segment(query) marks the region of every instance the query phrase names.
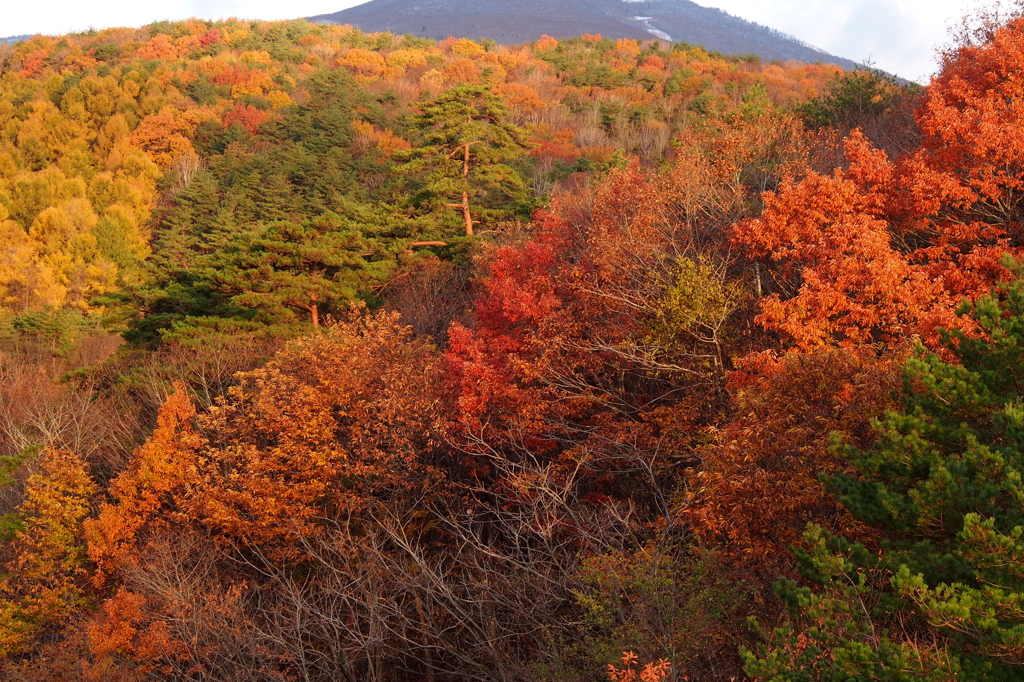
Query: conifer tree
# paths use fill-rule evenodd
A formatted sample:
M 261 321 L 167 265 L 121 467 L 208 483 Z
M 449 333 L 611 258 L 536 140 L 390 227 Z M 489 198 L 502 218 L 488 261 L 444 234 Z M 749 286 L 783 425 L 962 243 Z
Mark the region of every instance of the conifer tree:
M 879 555 L 812 527 L 806 536 L 812 550 L 800 556 L 809 577 L 823 586 L 819 591 L 784 581 L 780 590 L 796 609 L 798 628 L 790 624 L 776 631 L 760 657 L 748 653 L 748 671 L 758 679 L 905 679 L 895 673 L 945 680 L 961 669 L 969 679 L 1018 679 L 1024 671 L 1024 270 L 1020 264 L 1007 262 L 1018 278 L 959 311 L 973 319 L 982 333 L 973 337 L 958 331 L 945 333 L 945 355 L 926 354 L 923 348 L 907 363 L 904 408 L 877 424 L 878 436 L 874 446 L 864 451 L 850 447 L 844 451 L 858 475 L 839 477 L 833 482 L 841 500 L 856 517 L 881 529 L 886 550 Z
M 412 173 L 425 172 L 425 190 L 432 197 L 461 212 L 466 236 L 473 236 L 477 217 L 486 211 L 485 198 L 496 193 L 512 198 L 520 197 L 524 191 L 523 179 L 507 162 L 514 160 L 527 148 L 523 130 L 511 123 L 509 110 L 499 97 L 483 86 L 463 85 L 451 89 L 423 107 L 412 128 L 421 135 L 421 145 L 405 154 L 407 162 L 396 170 Z
M 312 326 L 320 326 L 322 310 L 336 308 L 341 302 L 355 300 L 358 293 L 374 282 L 383 282 L 392 269 L 393 259 L 382 259 L 384 245 L 376 242 L 371 234 L 373 217 L 363 215 L 363 221 L 348 220 L 334 213 L 298 223 L 282 221 L 241 231 L 211 259 L 210 280 L 217 289 L 233 295 L 230 303 L 251 308 L 290 308 L 308 313 Z

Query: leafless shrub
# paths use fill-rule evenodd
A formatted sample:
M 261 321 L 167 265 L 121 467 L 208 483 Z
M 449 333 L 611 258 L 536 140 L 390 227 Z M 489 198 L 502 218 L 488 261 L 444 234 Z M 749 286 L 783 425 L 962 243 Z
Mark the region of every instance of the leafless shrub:
M 544 156 L 533 169 L 531 178 L 533 189 L 533 193 L 535 197 L 546 197 L 550 196 L 557 182 L 551 176 L 551 172 L 555 166 L 552 157 Z
M 371 193 L 376 191 L 382 187 L 390 177 L 383 173 L 363 170 L 358 173 L 358 179 L 361 186 Z
M 561 100 L 560 94 L 562 85 L 560 80 L 555 73 L 554 68 L 547 64 L 539 63 L 541 64 L 533 63 L 528 69 L 524 82 L 534 88 L 541 100 L 550 102 Z
M 540 110 L 535 116 L 534 123 L 544 123 L 548 124 L 555 129 L 560 129 L 568 127 L 572 122 L 573 116 L 567 107 L 560 103 L 552 104 Z
M 97 331 L 84 335 L 72 349 L 61 354 L 48 341 L 28 335 L 7 336 L 0 351 L 0 456 L 11 457 L 27 451 L 35 445 L 68 449 L 80 454 L 98 471 L 122 467 L 127 455 L 138 441 L 138 427 L 130 412 L 122 414 L 108 397 L 98 390 L 94 381 L 82 377 L 62 378 L 66 373 L 100 363 L 114 353 L 121 342 L 120 337 Z M 13 512 L 22 501 L 23 480 L 34 471 L 35 463 L 28 459 L 17 474 L 15 485 L 0 487 L 0 513 Z
M 178 341 L 170 343 L 154 352 L 126 359 L 126 365 L 112 365 L 108 370 L 106 380 L 113 383 L 121 372 L 130 372 L 133 380 L 131 390 L 125 397 L 143 407 L 147 414 L 154 415 L 173 390 L 174 382 L 181 381 L 187 385 L 200 405 L 210 407 L 218 396 L 226 395 L 228 388 L 235 384 L 235 375 L 240 372 L 251 370 L 263 364 L 285 342 L 280 339 L 251 335 L 227 335 L 211 334 L 199 340 Z
M 287 651 L 298 678 L 314 680 L 486 680 L 514 682 L 537 679 L 537 666 L 556 667 L 561 664 L 561 647 L 580 634 L 574 603 L 582 547 L 609 548 L 633 542 L 639 525 L 629 505 L 599 509 L 568 505 L 574 480 L 556 482 L 553 476 L 545 484 L 530 486 L 532 500 L 511 505 L 508 497 L 493 506 L 465 508 L 458 498 L 422 499 L 407 512 L 381 507 L 357 523 L 340 520 L 327 523 L 325 533 L 304 539 L 303 552 L 313 560 L 310 571 L 301 578 L 271 562 L 251 562 L 251 568 L 267 576 L 273 586 L 259 610 L 268 616 L 256 626 L 268 649 Z
M 940 55 L 947 61 L 955 58 L 962 47 L 967 47 L 984 45 L 992 40 L 997 30 L 1011 21 L 1024 15 L 1024 0 L 988 0 L 984 1 L 976 0 L 973 9 L 957 22 L 949 24 L 950 45 L 940 48 Z
M 264 615 L 257 609 L 248 608 L 252 599 L 250 586 L 239 576 L 225 572 L 225 557 L 205 535 L 179 531 L 173 535 L 153 538 L 139 562 L 128 567 L 122 575 L 125 587 L 145 598 L 147 612 L 153 620 L 166 625 L 175 642 L 185 652 L 169 652 L 160 662 L 171 674 L 171 679 L 228 680 L 243 682 L 265 682 L 290 679 L 282 670 L 288 652 L 267 647 L 268 641 L 260 635 L 260 628 L 253 618 Z
M 422 89 L 419 83 L 419 79 L 426 70 L 426 67 L 418 67 L 409 69 L 403 77 L 393 82 L 393 91 L 400 102 L 410 102 L 416 99 L 421 93 Z
M 39 444 L 70 449 L 88 458 L 99 449 L 108 435 L 103 423 L 108 415 L 100 416 L 94 388 L 91 382 L 71 381 L 61 383 L 60 378 L 64 373 L 97 364 L 113 354 L 122 341 L 118 336 L 98 331 L 84 335 L 64 358 L 43 342 L 30 339 L 16 339 L 5 344 L 5 350 L 0 350 L 0 454 L 12 455 L 31 445 Z
M 467 272 L 455 264 L 437 259 L 431 259 L 415 266 L 396 276 L 385 292 L 389 307 L 400 313 L 402 322 L 413 327 L 415 334 L 429 336 L 442 346 L 447 337 L 447 330 L 453 321 L 468 323 L 471 300 Z
M 15 50 L 14 45 L 8 44 L 0 44 L 0 70 L 4 69 L 8 64 L 12 58 Z
M 176 174 L 176 181 L 172 191 L 176 193 L 188 188 L 200 170 L 206 167 L 206 160 L 200 156 L 193 153 L 188 153 L 180 156 L 175 160 L 171 170 Z
M 309 51 L 311 55 L 318 58 L 325 64 L 331 63 L 338 51 L 337 47 L 333 45 L 325 43 L 320 43 L 322 44 L 313 45 Z
M 242 544 L 226 548 L 200 532 L 179 528 L 173 536 L 152 537 L 138 562 L 122 570 L 123 585 L 145 598 L 148 617 L 166 626 L 182 650 L 168 651 L 161 664 L 174 672 L 175 679 L 352 681 L 425 680 L 517 682 L 537 679 L 538 665 L 551 670 L 563 665 L 563 648 L 582 636 L 576 603 L 580 562 L 587 552 L 635 546 L 646 531 L 629 503 L 598 506 L 579 504 L 580 474 L 566 476 L 542 469 L 520 469 L 522 490 L 495 495 L 475 488 L 462 490 L 474 497 L 484 492 L 491 502 L 468 502 L 454 490 L 429 490 L 399 507 L 381 504 L 355 518 L 323 518 L 319 531 L 302 535 L 297 546 L 303 559 L 289 565 L 267 555 L 262 547 Z
M 662 121 L 650 120 L 639 124 L 636 133 L 636 147 L 640 152 L 643 159 L 647 161 L 657 161 L 662 159 L 665 151 L 668 147 L 671 140 L 672 130 L 670 125 Z
M 576 115 L 574 142 L 578 147 L 597 147 L 609 145 L 609 138 L 603 127 L 600 105 L 594 104 Z

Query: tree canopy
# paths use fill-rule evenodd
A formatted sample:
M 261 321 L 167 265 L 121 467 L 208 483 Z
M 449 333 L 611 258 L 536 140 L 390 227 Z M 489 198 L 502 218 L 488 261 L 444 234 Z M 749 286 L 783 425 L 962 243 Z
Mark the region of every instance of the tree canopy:
M 437 41 L 303 21 L 183 21 L 0 44 L 0 678 L 16 680 L 281 680 L 559 682 L 706 680 L 1017 680 L 1024 664 L 1021 356 L 1024 310 L 1020 199 L 1024 18 L 1002 16 L 944 51 L 942 70 L 926 87 L 906 84 L 878 72 L 719 55 L 691 45 L 585 36 L 510 46 L 455 37 Z

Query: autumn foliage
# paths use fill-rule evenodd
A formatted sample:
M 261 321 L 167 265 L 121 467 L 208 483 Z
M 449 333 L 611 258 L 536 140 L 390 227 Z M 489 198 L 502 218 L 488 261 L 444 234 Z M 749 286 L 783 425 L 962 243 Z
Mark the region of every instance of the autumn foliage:
M 1024 19 L 1009 19 L 946 51 L 941 72 L 922 89 L 874 72 L 726 57 L 692 46 L 585 36 L 506 46 L 456 37 L 435 41 L 304 22 L 191 21 L 26 40 L 0 50 L 0 676 L 22 680 L 563 680 L 1016 679 L 1020 673 L 1020 438 L 1021 226 Z
M 80 458 L 67 451 L 49 450 L 39 459 L 40 471 L 26 482 L 25 500 L 18 510 L 24 519 L 24 528 L 17 534 L 12 547 L 13 558 L 6 567 L 10 577 L 4 582 L 0 621 L 0 651 L 5 657 L 29 651 L 46 630 L 59 626 L 86 608 L 86 559 L 81 526 L 89 510 L 89 503 L 97 491 Z

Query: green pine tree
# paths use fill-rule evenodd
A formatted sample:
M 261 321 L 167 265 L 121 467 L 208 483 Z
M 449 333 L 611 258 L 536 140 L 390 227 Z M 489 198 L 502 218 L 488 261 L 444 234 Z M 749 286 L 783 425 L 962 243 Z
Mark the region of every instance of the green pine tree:
M 524 131 L 510 123 L 508 107 L 485 86 L 464 85 L 453 88 L 422 107 L 422 112 L 414 121 L 412 129 L 420 138 L 422 144 L 406 154 L 406 162 L 395 170 L 400 172 L 425 174 L 425 192 L 433 203 L 460 210 L 466 236 L 473 236 L 478 217 L 486 216 L 498 197 L 517 199 L 524 195 L 525 186 L 520 174 L 506 163 L 522 155 L 527 148 Z
M 775 632 L 757 655 L 747 651 L 748 672 L 757 678 L 779 680 L 830 679 L 953 679 L 1021 679 L 1024 675 L 1024 268 L 1009 262 L 1018 278 L 961 310 L 978 324 L 979 334 L 948 333 L 944 357 L 921 349 L 906 365 L 904 409 L 877 423 L 878 437 L 871 449 L 842 448 L 857 474 L 838 477 L 834 482 L 839 497 L 855 516 L 880 528 L 885 549 L 880 557 L 813 527 L 806 536 L 813 549 L 799 557 L 817 590 L 782 582 L 780 590 L 794 608 L 795 620 Z
M 396 262 L 394 250 L 403 246 L 398 227 L 387 228 L 385 217 L 374 215 L 372 210 L 364 206 L 353 206 L 347 216 L 330 213 L 300 223 L 280 221 L 265 225 L 259 224 L 240 232 L 210 259 L 207 277 L 215 289 L 228 295 L 232 304 L 249 308 L 268 310 L 278 318 L 285 308 L 303 311 L 313 326 L 320 326 L 322 314 L 358 297 L 360 293 L 385 282 Z

